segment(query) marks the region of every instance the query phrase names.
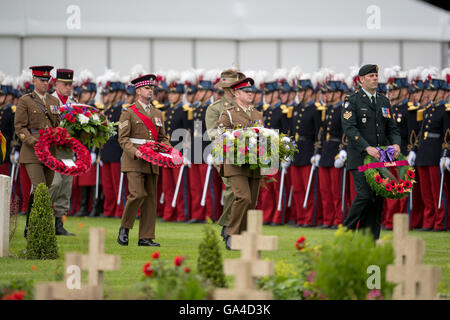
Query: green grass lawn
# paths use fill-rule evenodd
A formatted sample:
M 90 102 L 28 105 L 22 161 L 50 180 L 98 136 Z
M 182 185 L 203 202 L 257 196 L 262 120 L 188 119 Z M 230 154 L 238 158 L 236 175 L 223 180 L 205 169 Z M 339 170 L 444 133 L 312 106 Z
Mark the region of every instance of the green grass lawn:
M 26 247 L 26 239 L 22 236 L 26 217 L 20 216 L 18 221 L 17 230 L 10 244 L 10 258 L 0 258 L 0 284 L 15 279 L 33 279 L 35 283 L 50 281 L 55 281 L 57 270 L 63 273 L 64 254 L 68 252 L 78 252 L 88 254 L 89 229 L 93 227 L 101 227 L 106 229 L 105 253 L 110 254 L 116 254 L 121 256 L 120 270 L 105 272 L 105 299 L 119 299 L 136 298 L 137 292 L 137 285 L 142 277 L 142 265 L 149 260 L 153 251 L 160 251 L 162 257 L 171 260 L 178 254 L 187 257 L 186 264 L 195 270 L 198 254 L 198 246 L 202 238 L 202 224 L 191 224 L 167 222 L 163 223 L 157 222 L 156 229 L 156 241 L 162 244 L 160 248 L 137 246 L 139 220 L 136 220 L 135 227 L 130 233 L 130 242 L 128 247 L 118 245 L 116 240 L 120 223 L 120 219 L 110 218 L 82 218 L 68 217 L 65 223 L 65 227 L 68 231 L 76 233 L 76 237 L 57 237 L 60 257 L 58 260 L 26 260 L 18 257 Z M 261 257 L 277 261 L 282 260 L 287 263 L 293 263 L 297 258 L 297 253 L 295 247 L 295 242 L 301 234 L 306 237 L 308 245 L 315 245 L 332 238 L 335 230 L 308 228 L 295 228 L 287 226 L 263 226 L 263 235 L 274 235 L 278 237 L 278 250 L 273 252 L 263 252 Z M 442 267 L 441 283 L 443 288 L 450 290 L 450 232 L 413 232 L 409 235 L 424 238 L 426 245 L 426 252 L 424 263 Z M 227 251 L 223 244 L 222 251 L 224 258 L 238 258 L 241 254 L 236 251 Z M 382 231 L 381 238 L 388 234 L 392 235 L 392 231 Z M 83 271 L 83 281 L 87 281 L 87 274 Z M 218 237 L 221 228 L 216 226 Z

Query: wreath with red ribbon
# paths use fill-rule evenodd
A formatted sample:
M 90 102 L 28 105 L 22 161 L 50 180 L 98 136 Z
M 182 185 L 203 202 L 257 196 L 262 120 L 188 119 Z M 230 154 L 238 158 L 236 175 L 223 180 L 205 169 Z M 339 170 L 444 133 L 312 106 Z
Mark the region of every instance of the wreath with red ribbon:
M 40 136 L 37 143 L 34 145 L 35 153 L 40 161 L 49 168 L 62 174 L 67 175 L 74 176 L 83 174 L 88 171 L 91 165 L 91 159 L 89 151 L 80 141 L 70 136 L 65 128 L 57 127 L 58 128 L 39 129 Z M 61 147 L 69 147 L 74 152 L 76 159 L 75 166 L 69 167 L 60 160 L 53 156 L 50 151 L 50 147 L 55 145 Z
M 148 162 L 154 165 L 167 168 L 175 168 L 180 167 L 183 163 L 183 156 L 180 151 L 164 144 L 159 142 L 147 142 L 139 147 L 139 151 L 143 154 L 143 159 Z
M 366 180 L 373 190 L 380 196 L 391 199 L 400 199 L 409 195 L 415 182 L 415 171 L 408 163 L 405 156 L 400 153 L 397 160 L 393 161 L 392 156 L 388 155 L 389 147 L 380 147 L 379 150 L 382 156 L 380 161 L 369 155 L 367 155 L 364 161 L 364 165 L 358 168 L 359 172 L 364 172 Z M 396 170 L 397 177 L 388 169 L 391 168 L 395 168 Z

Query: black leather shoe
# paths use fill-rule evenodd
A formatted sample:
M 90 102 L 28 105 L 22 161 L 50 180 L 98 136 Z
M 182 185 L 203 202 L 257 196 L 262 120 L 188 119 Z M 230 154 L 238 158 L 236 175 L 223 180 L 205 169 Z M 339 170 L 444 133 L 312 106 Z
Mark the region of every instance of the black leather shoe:
M 295 220 L 292 220 L 287 223 L 289 225 L 296 225 L 297 224 Z
M 225 242 L 225 246 L 227 250 L 231 250 L 231 236 L 226 236 Z
M 226 231 L 226 226 L 223 226 L 221 232 L 221 236 L 223 239 L 223 241 L 226 241 L 226 236 L 227 238 Z
M 153 246 L 160 247 L 160 244 L 153 241 L 153 239 L 139 239 L 138 244 L 138 246 Z
M 263 225 L 269 225 L 271 223 L 269 222 L 263 222 Z
M 432 232 L 442 232 L 446 230 L 440 229 L 432 229 Z
M 190 224 L 195 223 L 205 223 L 205 220 L 197 219 L 192 219 L 187 222 L 188 223 Z
M 338 229 L 338 225 L 334 225 L 329 228 L 331 229 Z
M 418 231 L 430 231 L 434 229 L 431 228 L 422 228 L 418 229 Z
M 117 240 L 117 241 L 120 245 L 127 246 L 129 238 L 128 237 L 129 233 L 129 229 L 127 229 L 122 227 L 121 226 L 119 230 L 119 234 Z
M 60 217 L 55 217 L 55 235 L 71 236 L 75 236 L 75 234 L 68 232 L 63 226 L 62 218 Z
M 323 229 L 327 229 L 331 227 L 327 225 L 326 225 L 321 225 L 320 228 Z
M 270 226 L 281 226 L 281 224 L 279 223 L 271 223 Z

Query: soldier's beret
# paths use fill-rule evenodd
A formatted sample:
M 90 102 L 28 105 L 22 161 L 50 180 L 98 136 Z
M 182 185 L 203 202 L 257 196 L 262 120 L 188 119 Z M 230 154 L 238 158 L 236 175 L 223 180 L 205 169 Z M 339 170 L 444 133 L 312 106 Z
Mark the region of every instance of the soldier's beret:
M 358 75 L 361 77 L 371 73 L 378 73 L 378 69 L 379 69 L 377 65 L 369 64 L 362 66 L 359 71 Z

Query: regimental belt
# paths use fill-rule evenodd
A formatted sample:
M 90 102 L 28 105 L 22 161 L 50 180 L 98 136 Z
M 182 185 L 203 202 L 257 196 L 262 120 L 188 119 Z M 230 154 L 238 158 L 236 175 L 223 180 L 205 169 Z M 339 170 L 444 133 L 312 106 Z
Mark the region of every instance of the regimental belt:
M 426 131 L 424 133 L 424 139 L 430 138 L 439 139 L 441 135 L 438 133 L 434 133 Z

